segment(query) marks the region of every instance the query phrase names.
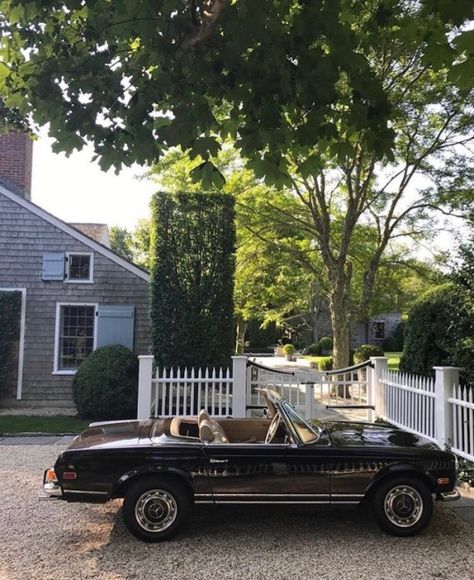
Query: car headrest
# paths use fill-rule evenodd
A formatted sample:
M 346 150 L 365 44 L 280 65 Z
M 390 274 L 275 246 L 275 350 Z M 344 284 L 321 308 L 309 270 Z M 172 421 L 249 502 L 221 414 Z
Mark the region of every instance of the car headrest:
M 199 425 L 199 434 L 201 441 L 209 443 L 228 443 L 229 441 L 224 431 L 220 425 L 216 421 L 212 419 L 202 419 Z
M 204 409 L 205 408 L 201 409 L 198 415 L 198 425 L 200 426 L 202 420 L 205 420 L 210 421 L 210 417 L 206 410 Z
M 199 436 L 202 442 L 206 442 L 209 443 L 213 441 L 214 437 L 212 426 L 209 420 L 199 418 Z

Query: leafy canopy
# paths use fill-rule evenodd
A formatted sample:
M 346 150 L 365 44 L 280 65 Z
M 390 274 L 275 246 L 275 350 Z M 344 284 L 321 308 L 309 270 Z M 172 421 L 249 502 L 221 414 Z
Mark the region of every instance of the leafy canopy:
M 289 153 L 306 157 L 306 171 L 316 172 L 319 155 L 327 151 L 343 156 L 351 153 L 351 141 L 363 142 L 381 157 L 389 152 L 395 135 L 388 123 L 391 108 L 381 81 L 375 74 L 367 54 L 378 47 L 380 29 L 419 42 L 426 66 L 451 68 L 450 77 L 464 88 L 472 84 L 473 32 L 458 29 L 474 13 L 471 0 L 421 0 L 405 2 L 398 0 L 322 0 L 307 2 L 296 0 L 140 0 L 100 0 L 86 3 L 75 0 L 30 1 L 4 0 L 0 3 L 0 91 L 7 105 L 32 116 L 37 124 L 50 123 L 50 134 L 56 141 L 55 149 L 70 152 L 92 141 L 103 170 L 137 162 L 144 164 L 157 160 L 169 147 L 179 145 L 204 159 L 197 172 L 213 182 L 223 178 L 208 159 L 217 152 L 223 139 L 231 135 L 257 174 L 275 183 L 285 183 L 290 167 Z

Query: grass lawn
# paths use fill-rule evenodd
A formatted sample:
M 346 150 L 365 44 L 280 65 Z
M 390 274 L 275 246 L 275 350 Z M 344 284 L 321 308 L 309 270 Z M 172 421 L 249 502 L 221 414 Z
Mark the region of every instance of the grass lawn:
M 64 416 L 36 416 L 14 415 L 4 415 L 0 417 L 0 434 L 7 433 L 35 432 L 44 433 L 79 433 L 87 427 L 89 422 L 72 417 Z
M 303 358 L 309 360 L 310 362 L 314 362 L 317 363 L 323 358 L 327 358 L 327 356 L 317 356 L 309 355 L 305 355 L 300 358 Z
M 402 353 L 400 352 L 385 352 L 385 356 L 388 357 L 388 369 L 391 371 L 397 371 L 399 370 L 400 358 Z
M 394 371 L 398 371 L 399 369 L 400 358 L 402 353 L 400 352 L 385 352 L 385 355 L 388 359 L 388 366 L 389 370 Z M 310 360 L 310 361 L 318 363 L 321 358 L 325 358 L 327 357 L 317 356 L 305 355 L 303 358 Z

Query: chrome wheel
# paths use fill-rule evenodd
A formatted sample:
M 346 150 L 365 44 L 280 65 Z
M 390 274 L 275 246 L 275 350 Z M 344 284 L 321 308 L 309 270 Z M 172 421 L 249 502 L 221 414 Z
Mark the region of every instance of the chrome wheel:
M 175 521 L 178 513 L 177 503 L 172 494 L 165 490 L 159 489 L 151 489 L 142 494 L 138 499 L 135 506 L 135 514 L 136 520 L 140 527 L 149 532 L 162 532 L 169 528 Z
M 385 497 L 384 504 L 384 508 L 385 514 L 389 521 L 395 525 L 402 528 L 408 528 L 413 526 L 421 519 L 423 512 L 423 500 L 420 494 L 415 488 L 408 485 L 398 485 L 388 491 Z

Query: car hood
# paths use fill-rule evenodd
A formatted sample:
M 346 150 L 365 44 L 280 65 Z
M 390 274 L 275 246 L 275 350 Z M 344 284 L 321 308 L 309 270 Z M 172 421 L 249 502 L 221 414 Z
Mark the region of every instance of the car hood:
M 438 446 L 427 439 L 422 437 L 390 426 L 369 423 L 333 421 L 325 423 L 326 429 L 333 443 L 339 446 L 368 446 L 408 448 L 419 448 L 440 450 Z

